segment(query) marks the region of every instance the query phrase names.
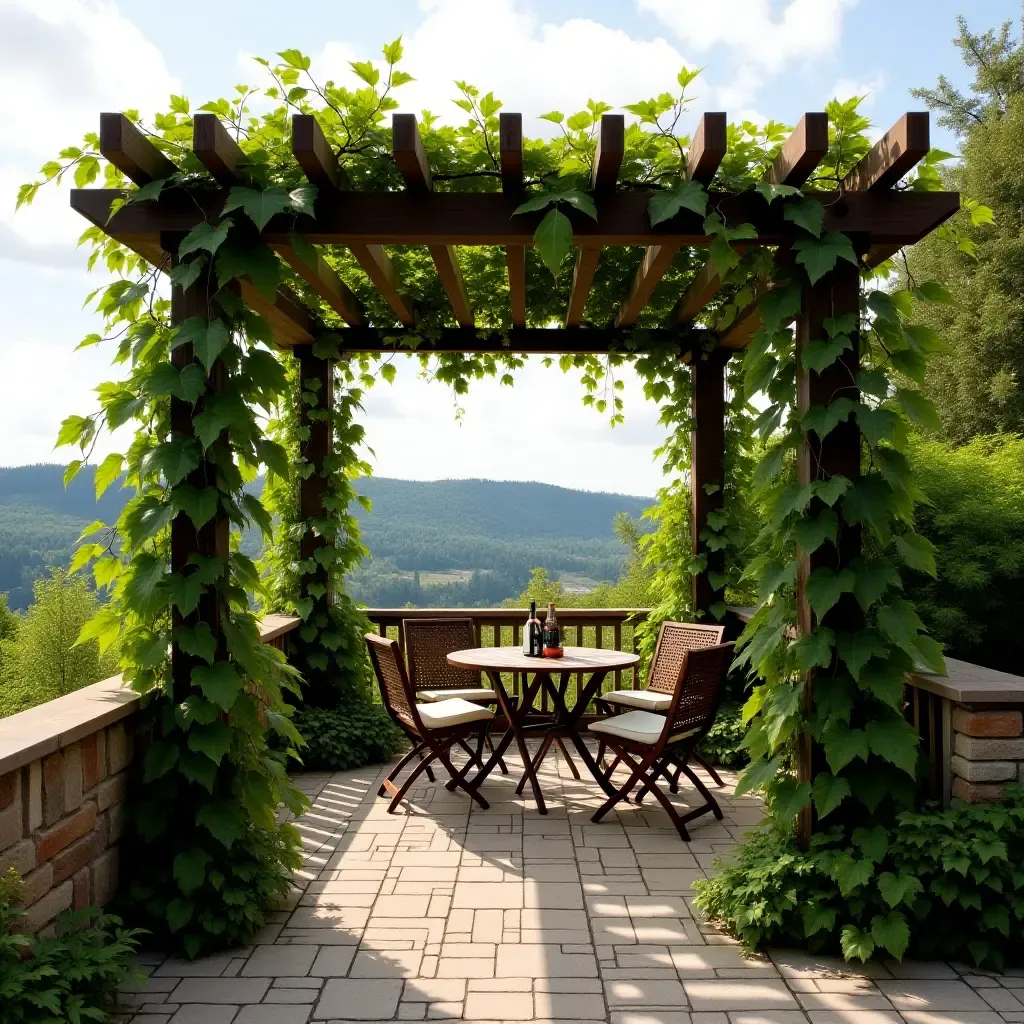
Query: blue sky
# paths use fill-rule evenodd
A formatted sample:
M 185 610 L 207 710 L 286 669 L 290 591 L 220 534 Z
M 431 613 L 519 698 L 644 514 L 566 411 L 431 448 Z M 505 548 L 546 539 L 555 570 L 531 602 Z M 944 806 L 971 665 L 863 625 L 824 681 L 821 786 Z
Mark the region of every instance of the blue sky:
M 98 326 L 80 302 L 100 282 L 84 273 L 74 244 L 83 226 L 68 210 L 66 192 L 51 192 L 29 211 L 13 215 L 14 191 L 60 148 L 96 126 L 100 109 L 158 109 L 171 91 L 183 92 L 198 104 L 256 76 L 251 56 L 296 46 L 311 55 L 317 75 L 344 80 L 348 60 L 378 57 L 381 44 L 402 33 L 408 47 L 404 67 L 418 79 L 397 95 L 404 108 L 461 116 L 450 104 L 452 79 L 467 78 L 525 115 L 529 132 L 540 129 L 528 120 L 549 109 L 576 110 L 589 96 L 620 105 L 672 87 L 680 64 L 705 66 L 692 110 L 724 109 L 732 115 L 795 121 L 804 110 L 820 109 L 833 94 L 868 93 L 865 109 L 881 134 L 903 111 L 920 106 L 909 94 L 910 87 L 933 84 L 940 72 L 964 87 L 969 78 L 952 43 L 956 14 L 969 5 L 950 0 L 401 0 L 283 3 L 264 0 L 176 0 L 173 7 L 144 0 L 0 0 L 0 87 L 19 98 L 1 111 L 0 188 L 11 201 L 0 205 L 0 244 L 5 314 L 0 326 L 0 466 L 71 458 L 51 448 L 61 418 L 93 408 L 92 386 L 110 375 L 102 349 L 71 353 L 80 338 Z M 596 470 L 608 489 L 651 495 L 662 479 L 650 451 L 662 439 L 655 406 L 645 405 L 633 381 L 627 381 L 627 424 L 613 432 L 581 404 L 576 380 L 532 366 L 512 392 L 485 381 L 464 402 L 465 415 L 456 423 L 452 395 L 404 370 L 393 387 L 377 387 L 367 403 L 367 429 L 380 475 L 428 479 L 452 475 L 528 479 L 536 476 L 536 460 L 521 442 L 525 426 L 557 431 L 565 454 L 557 482 L 592 487 Z M 1017 0 L 985 0 L 967 13 L 975 31 L 1020 17 Z M 40 363 L 47 368 L 48 391 L 26 385 Z M 955 141 L 933 126 L 933 144 L 955 150 Z M 449 459 L 453 449 L 462 453 L 457 467 Z

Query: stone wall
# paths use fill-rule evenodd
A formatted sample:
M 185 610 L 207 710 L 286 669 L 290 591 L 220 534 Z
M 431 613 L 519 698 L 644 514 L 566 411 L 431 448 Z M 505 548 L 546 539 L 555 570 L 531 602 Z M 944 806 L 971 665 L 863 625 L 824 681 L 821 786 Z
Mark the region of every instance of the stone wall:
M 951 760 L 953 797 L 970 802 L 1001 800 L 1007 782 L 1024 780 L 1024 703 L 994 707 L 989 704 L 955 704 L 952 711 L 953 749 Z
M 118 878 L 118 840 L 121 834 L 127 768 L 134 754 L 138 696 L 124 690 L 117 677 L 0 721 L 0 874 L 12 866 L 24 879 L 26 916 L 21 930 L 46 934 L 60 911 L 103 905 L 115 894 Z

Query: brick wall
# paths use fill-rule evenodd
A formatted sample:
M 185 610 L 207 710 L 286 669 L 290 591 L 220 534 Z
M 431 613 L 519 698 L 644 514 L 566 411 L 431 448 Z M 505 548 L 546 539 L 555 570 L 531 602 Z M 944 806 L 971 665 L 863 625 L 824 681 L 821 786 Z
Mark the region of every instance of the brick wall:
M 63 747 L 0 775 L 0 874 L 13 866 L 24 879 L 26 918 L 22 925 L 24 931 L 44 933 L 62 910 L 104 905 L 115 893 L 118 877 L 118 851 L 127 768 L 133 757 L 133 719 L 129 717 L 110 725 L 102 726 Z
M 952 797 L 969 802 L 982 802 L 1002 799 L 1006 782 L 1024 780 L 1024 704 L 1002 706 L 957 704 L 952 709 L 953 747 L 951 760 L 952 776 Z

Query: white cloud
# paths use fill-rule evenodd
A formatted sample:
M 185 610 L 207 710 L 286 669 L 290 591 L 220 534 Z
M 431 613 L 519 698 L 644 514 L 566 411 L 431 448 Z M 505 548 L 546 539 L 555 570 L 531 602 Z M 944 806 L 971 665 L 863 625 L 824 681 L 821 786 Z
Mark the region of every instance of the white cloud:
M 843 10 L 857 0 L 789 0 L 778 18 L 773 17 L 771 0 L 636 0 L 638 9 L 653 15 L 666 26 L 689 48 L 703 54 L 718 45 L 733 51 L 742 62 L 777 73 L 794 60 L 820 60 L 830 55 L 838 46 L 841 34 Z
M 842 78 L 837 81 L 827 95 L 828 99 L 848 100 L 856 96 L 864 97 L 861 105 L 862 109 L 874 106 L 876 101 L 885 88 L 886 82 L 885 72 L 879 70 L 873 73 L 869 78 L 857 80 L 849 78 Z

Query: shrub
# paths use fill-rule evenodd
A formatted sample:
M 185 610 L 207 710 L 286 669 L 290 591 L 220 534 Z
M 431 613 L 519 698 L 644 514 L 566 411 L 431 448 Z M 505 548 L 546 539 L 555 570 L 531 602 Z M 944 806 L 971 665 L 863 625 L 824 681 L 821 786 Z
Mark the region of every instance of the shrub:
M 293 722 L 306 742 L 301 751 L 302 767 L 311 770 L 344 770 L 359 767 L 368 763 L 387 761 L 405 742 L 402 733 L 390 720 L 383 706 L 366 702 L 351 700 L 333 708 L 304 707 L 295 712 Z
M 754 830 L 715 877 L 697 883 L 697 907 L 752 948 L 773 944 L 804 946 L 815 952 L 840 952 L 848 960 L 885 952 L 900 960 L 907 951 L 916 957 L 957 958 L 1001 969 L 1008 958 L 1019 962 L 1024 950 L 1024 788 L 1012 786 L 1003 805 L 956 805 L 945 811 L 903 812 L 892 830 L 879 825 L 853 830 L 852 845 L 843 844 L 840 830 L 825 830 L 814 836 L 808 851 L 800 851 L 791 827 L 767 823 Z
M 741 746 L 746 730 L 742 720 L 742 704 L 734 701 L 726 701 L 719 707 L 714 724 L 700 745 L 699 752 L 710 764 L 733 768 L 744 767 L 749 761 L 749 756 L 746 750 Z
M 122 929 L 120 919 L 94 909 L 64 914 L 57 921 L 56 936 L 46 939 L 37 939 L 17 931 L 20 912 L 16 908 L 22 897 L 22 882 L 12 867 L 0 881 L 0 1014 L 5 1024 L 52 1024 L 56 1022 L 105 1021 L 114 1005 L 119 986 L 137 976 L 133 961 L 138 932 Z

